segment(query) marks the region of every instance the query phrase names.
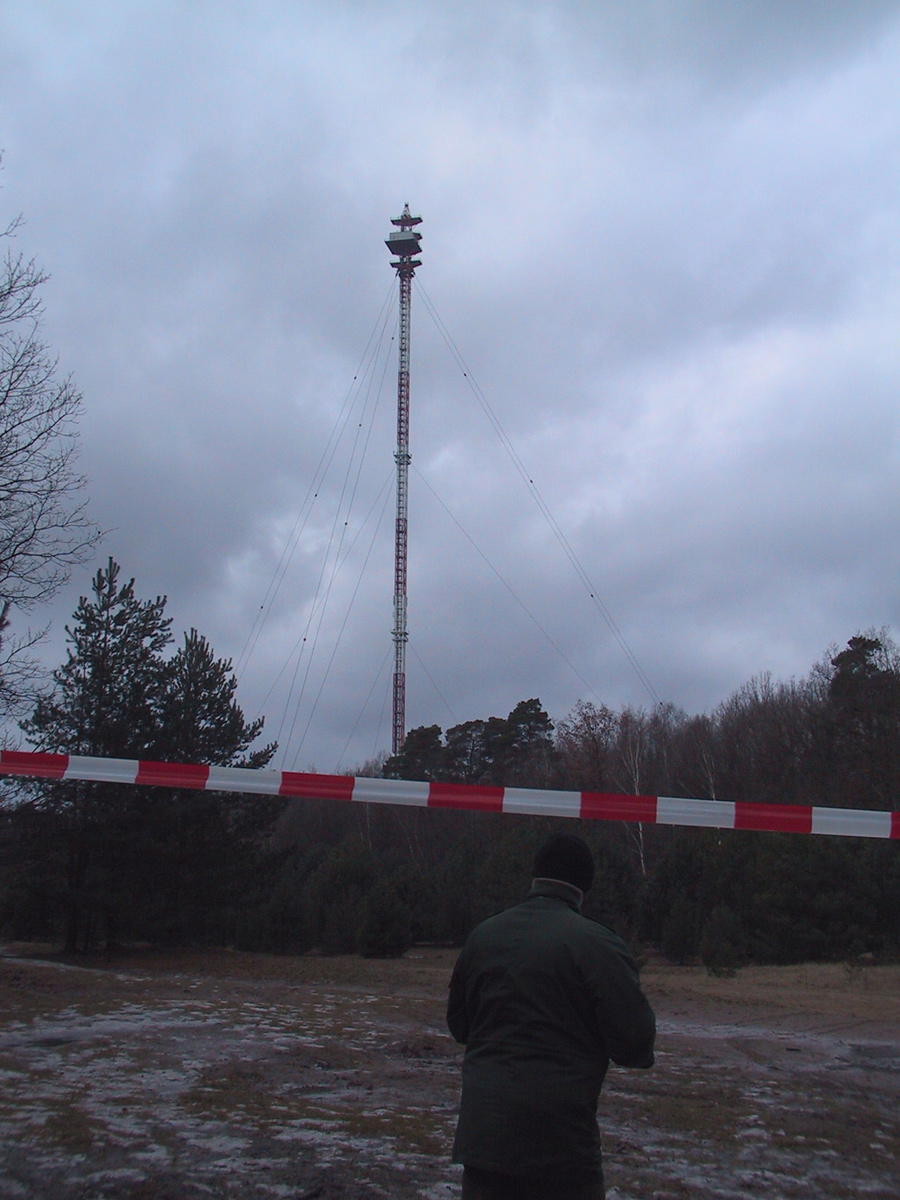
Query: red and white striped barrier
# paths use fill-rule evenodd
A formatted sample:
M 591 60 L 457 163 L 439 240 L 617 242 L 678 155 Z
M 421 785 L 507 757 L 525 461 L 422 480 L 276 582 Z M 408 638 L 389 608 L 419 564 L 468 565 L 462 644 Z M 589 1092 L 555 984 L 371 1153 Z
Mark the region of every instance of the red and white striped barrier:
M 559 791 L 311 774 L 3 750 L 0 754 L 0 774 L 69 781 L 78 780 L 145 786 L 441 808 L 685 826 L 841 836 L 900 839 L 900 812 L 677 798 L 661 796 Z

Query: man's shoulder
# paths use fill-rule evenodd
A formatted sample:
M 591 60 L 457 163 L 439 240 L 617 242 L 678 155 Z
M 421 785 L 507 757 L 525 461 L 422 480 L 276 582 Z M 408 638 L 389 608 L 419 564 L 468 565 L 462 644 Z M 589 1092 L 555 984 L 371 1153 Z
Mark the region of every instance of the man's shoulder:
M 623 938 L 611 929 L 592 918 L 582 916 L 580 928 L 581 939 L 580 944 L 586 958 L 597 962 L 616 963 L 619 969 L 623 969 L 636 980 L 640 977 L 638 967 L 630 948 Z
M 595 919 L 585 915 L 558 898 L 532 895 L 523 900 L 482 920 L 468 935 L 466 946 L 486 945 L 496 939 L 505 939 L 513 930 L 531 926 L 542 926 L 556 929 L 567 942 L 583 945 L 587 949 L 595 948 L 630 957 L 628 946 L 618 934 Z
M 627 945 L 623 938 L 612 929 L 596 919 L 585 915 L 579 914 L 585 924 L 588 936 L 617 948 L 627 950 Z
M 513 905 L 490 915 L 479 922 L 468 935 L 464 944 L 464 949 L 487 944 L 497 940 L 504 940 L 518 930 L 535 922 L 540 923 L 553 918 L 554 914 L 541 909 L 534 904 L 534 897 L 528 897 Z M 572 917 L 578 916 L 570 911 Z
M 481 920 L 471 931 L 468 936 L 467 942 L 477 941 L 490 938 L 495 934 L 501 931 L 507 926 L 516 923 L 522 919 L 521 909 L 522 902 L 498 911 Z
M 506 941 L 509 937 L 537 935 L 541 928 L 548 934 L 574 943 L 619 945 L 620 941 L 614 933 L 591 919 L 584 916 L 569 904 L 554 898 L 532 896 L 483 920 L 470 933 L 466 944 L 474 947 L 487 945 L 496 941 Z

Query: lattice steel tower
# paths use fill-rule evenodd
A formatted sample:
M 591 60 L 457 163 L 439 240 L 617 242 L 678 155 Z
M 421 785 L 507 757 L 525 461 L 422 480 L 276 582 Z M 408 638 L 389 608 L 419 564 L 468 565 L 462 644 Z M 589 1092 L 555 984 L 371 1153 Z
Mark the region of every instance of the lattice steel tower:
M 400 296 L 400 324 L 396 460 L 397 470 L 395 545 L 394 623 L 393 629 L 394 655 L 392 722 L 392 753 L 397 754 L 402 747 L 405 736 L 405 662 L 408 637 L 407 617 L 408 470 L 411 457 L 409 450 L 409 384 L 411 284 L 416 269 L 422 262 L 415 257 L 420 251 L 421 234 L 414 229 L 423 219 L 411 215 L 407 203 L 400 217 L 392 219 L 395 229 L 386 240 L 389 251 L 399 259 L 391 264 L 398 273 Z

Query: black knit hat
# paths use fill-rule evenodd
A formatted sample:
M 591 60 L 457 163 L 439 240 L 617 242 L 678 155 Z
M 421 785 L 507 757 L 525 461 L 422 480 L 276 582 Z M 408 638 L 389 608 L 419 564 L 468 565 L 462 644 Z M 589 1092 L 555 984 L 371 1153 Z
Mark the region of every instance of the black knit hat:
M 533 874 L 535 878 L 547 878 L 559 880 L 571 884 L 585 893 L 590 889 L 594 876 L 594 863 L 590 849 L 582 839 L 574 835 L 565 833 L 557 833 L 550 836 L 539 849 L 534 860 Z

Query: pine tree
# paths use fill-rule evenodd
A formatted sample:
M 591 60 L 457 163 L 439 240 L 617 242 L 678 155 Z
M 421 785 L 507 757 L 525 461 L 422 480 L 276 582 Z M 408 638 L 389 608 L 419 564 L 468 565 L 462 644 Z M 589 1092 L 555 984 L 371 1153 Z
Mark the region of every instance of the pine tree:
M 162 715 L 168 688 L 168 669 L 162 654 L 171 641 L 171 619 L 164 616 L 166 597 L 144 602 L 135 597 L 133 579 L 119 586 L 120 567 L 111 557 L 106 568 L 98 571 L 93 581 L 93 599 L 81 596 L 72 624 L 65 627 L 69 644 L 66 663 L 55 671 L 53 692 L 39 698 L 32 717 L 21 724 L 30 741 L 41 750 L 103 757 L 159 758 L 162 748 Z
M 40 750 L 103 757 L 159 758 L 162 709 L 167 687 L 167 668 L 162 654 L 171 639 L 169 619 L 164 616 L 165 598 L 141 602 L 134 595 L 134 580 L 119 586 L 120 566 L 111 560 L 93 579 L 93 599 L 81 596 L 72 625 L 66 627 L 69 644 L 66 662 L 54 672 L 54 690 L 39 698 L 32 717 L 21 724 L 30 741 Z M 79 781 L 45 789 L 39 804 L 52 820 L 48 833 L 53 829 L 66 846 L 66 878 L 63 886 L 66 902 L 65 949 L 92 947 L 102 930 L 108 945 L 114 945 L 120 937 L 122 911 L 135 873 L 138 832 L 141 822 L 140 799 L 132 790 Z
M 189 938 L 204 941 L 234 940 L 242 898 L 252 889 L 262 839 L 281 807 L 281 802 L 258 797 L 224 796 L 206 792 L 153 792 L 147 810 L 153 814 L 155 877 L 150 887 L 156 910 L 150 925 L 157 940 L 179 943 Z M 230 660 L 218 659 L 208 641 L 192 628 L 178 652 L 169 662 L 161 728 L 163 758 L 222 766 L 263 767 L 272 759 L 276 744 L 249 750 L 263 729 L 263 717 L 248 723 L 235 699 L 237 684 Z
M 729 906 L 717 905 L 711 912 L 704 925 L 700 943 L 701 959 L 709 974 L 726 977 L 733 976 L 743 960 L 742 944 L 743 938 L 740 921 Z
M 233 929 L 240 892 L 246 890 L 262 828 L 273 819 L 277 805 L 234 797 L 80 782 L 43 786 L 33 806 L 42 811 L 48 828 L 66 848 L 66 877 L 60 889 L 66 898 L 65 948 L 89 948 L 102 937 L 112 947 L 125 935 L 149 940 L 220 939 Z M 31 742 L 39 749 L 88 756 L 175 760 L 223 765 L 263 766 L 272 757 L 275 745 L 249 750 L 262 728 L 262 719 L 248 723 L 235 700 L 236 683 L 229 661 L 217 659 L 205 638 L 192 629 L 176 655 L 165 657 L 172 639 L 163 596 L 146 602 L 135 597 L 134 580 L 121 584 L 119 565 L 111 559 L 93 580 L 93 598 L 82 597 L 68 631 L 67 661 L 54 674 L 54 690 L 39 699 L 31 718 L 21 724 Z
M 400 751 L 386 760 L 383 769 L 384 777 L 389 778 L 429 781 L 436 778 L 441 778 L 444 759 L 444 747 L 442 741 L 442 731 L 438 725 L 414 728 L 407 733 Z
M 169 664 L 163 733 L 166 757 L 181 756 L 185 762 L 256 767 L 267 765 L 275 751 L 274 743 L 246 754 L 263 729 L 264 717 L 248 724 L 235 699 L 237 684 L 230 660 L 216 658 L 213 650 L 205 638 L 192 628 L 184 637 L 184 643 Z
M 404 902 L 397 879 L 392 875 L 379 880 L 369 892 L 362 905 L 357 945 L 361 956 L 373 958 L 398 957 L 405 953 L 413 944 L 412 922 L 409 908 Z
M 883 630 L 878 636 L 871 632 L 851 637 L 846 648 L 831 659 L 833 669 L 828 688 L 827 726 L 833 782 L 838 784 L 841 805 L 877 808 L 891 808 L 900 783 L 900 666 L 897 648 Z
M 506 719 L 506 731 L 502 739 L 498 755 L 499 781 L 509 785 L 536 787 L 548 787 L 557 758 L 553 738 L 553 723 L 537 698 L 518 702 Z

